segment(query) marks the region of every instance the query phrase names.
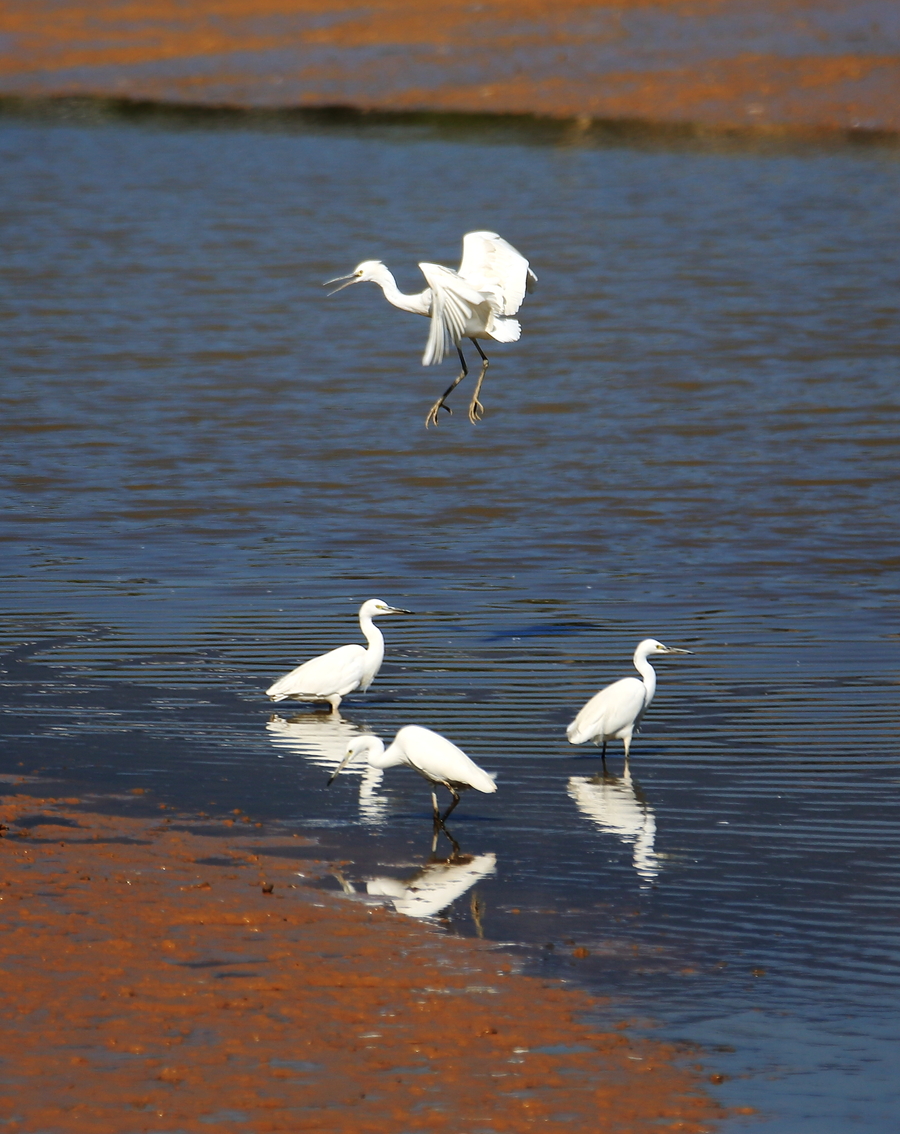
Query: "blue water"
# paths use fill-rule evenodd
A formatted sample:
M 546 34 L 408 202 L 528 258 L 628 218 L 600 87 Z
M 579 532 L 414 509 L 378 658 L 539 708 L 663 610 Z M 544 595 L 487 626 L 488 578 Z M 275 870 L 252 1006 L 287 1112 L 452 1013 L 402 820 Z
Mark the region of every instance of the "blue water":
M 410 880 L 432 850 L 428 788 L 412 774 L 349 775 L 324 785 L 349 736 L 368 727 L 386 738 L 407 722 L 446 733 L 499 778 L 496 796 L 466 796 L 450 826 L 483 873 L 440 914 L 448 930 L 510 943 L 528 970 L 555 975 L 610 998 L 610 1016 L 698 1046 L 708 1071 L 731 1077 L 710 1087 L 729 1106 L 757 1106 L 773 1134 L 894 1132 L 897 1112 L 899 252 L 900 162 L 896 151 L 551 146 L 433 129 L 218 129 L 158 123 L 0 120 L 2 442 L 0 772 L 38 794 L 76 791 L 124 807 L 237 808 L 319 838 L 322 857 L 342 863 L 343 884 L 364 892 L 368 880 Z M 532 260 L 539 289 L 522 308 L 523 339 L 494 351 L 483 394 L 485 418 L 469 425 L 465 383 L 451 399 L 454 415 L 424 430 L 425 412 L 453 376 L 450 364 L 425 371 L 418 365 L 428 325 L 389 307 L 370 284 L 325 299 L 321 281 L 383 258 L 406 291 L 422 287 L 418 260 L 457 263 L 462 233 L 490 227 Z M 366 698 L 347 698 L 338 722 L 299 704 L 272 707 L 261 694 L 282 673 L 305 657 L 359 637 L 354 611 L 374 595 L 417 612 L 384 621 L 387 660 Z M 565 724 L 599 686 L 628 672 L 637 639 L 651 635 L 694 652 L 659 663 L 659 693 L 639 735 L 627 780 L 613 744 L 606 781 L 597 761 L 565 741 Z M 139 784 L 149 796 L 108 798 Z

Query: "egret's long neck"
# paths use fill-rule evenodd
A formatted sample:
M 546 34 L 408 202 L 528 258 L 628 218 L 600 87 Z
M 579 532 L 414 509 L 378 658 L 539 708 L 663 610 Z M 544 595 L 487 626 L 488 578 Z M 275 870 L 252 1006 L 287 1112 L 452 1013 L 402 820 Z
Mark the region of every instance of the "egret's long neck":
M 633 660 L 635 667 L 638 671 L 643 679 L 645 688 L 644 707 L 648 707 L 654 696 L 656 687 L 656 673 L 644 654 L 636 653 Z
M 365 677 L 361 687 L 365 691 L 377 673 L 382 663 L 384 655 L 384 637 L 369 615 L 360 615 L 359 621 L 361 629 L 367 641 L 367 646 L 365 662 Z
M 383 743 L 379 737 L 372 736 L 368 738 L 369 746 L 367 753 L 367 759 L 370 766 L 374 768 L 383 769 L 394 766 L 402 762 L 397 757 L 394 743 L 386 751 Z
M 359 621 L 361 629 L 367 641 L 367 653 L 369 661 L 375 660 L 376 669 L 380 665 L 384 655 L 384 639 L 380 630 L 369 615 L 361 615 Z
M 426 289 L 420 293 L 413 295 L 404 294 L 398 288 L 391 272 L 382 265 L 377 274 L 373 276 L 372 281 L 380 286 L 387 300 L 397 308 L 426 316 L 430 315 L 431 301 L 431 289 Z

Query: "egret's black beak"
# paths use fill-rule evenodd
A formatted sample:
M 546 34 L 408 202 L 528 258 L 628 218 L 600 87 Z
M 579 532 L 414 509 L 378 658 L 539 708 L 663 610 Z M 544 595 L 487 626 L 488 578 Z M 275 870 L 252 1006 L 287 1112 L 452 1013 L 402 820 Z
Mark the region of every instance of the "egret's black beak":
M 355 273 L 352 273 L 348 276 L 340 277 L 324 282 L 322 286 L 327 286 L 344 281 L 341 286 L 328 293 L 328 297 L 335 294 L 355 282 L 359 282 Z
M 326 786 L 331 786 L 331 785 L 340 773 L 350 762 L 353 758 L 353 753 L 348 753 L 342 760 L 329 779 Z
M 669 647 L 668 646 L 666 652 L 672 654 L 676 654 L 691 655 L 692 651 L 684 649 Z
M 407 609 L 397 608 L 392 608 L 386 613 L 399 614 L 413 614 L 415 613 Z

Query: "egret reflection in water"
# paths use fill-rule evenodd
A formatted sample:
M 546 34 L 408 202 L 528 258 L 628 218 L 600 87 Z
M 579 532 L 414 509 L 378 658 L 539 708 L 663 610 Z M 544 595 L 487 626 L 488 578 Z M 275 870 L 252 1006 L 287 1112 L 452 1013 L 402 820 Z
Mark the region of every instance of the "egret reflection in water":
M 648 883 L 655 881 L 659 873 L 659 861 L 654 849 L 656 826 L 654 812 L 634 783 L 627 766 L 621 778 L 605 772 L 593 777 L 573 776 L 569 779 L 568 792 L 581 812 L 591 820 L 601 831 L 613 834 L 627 845 L 633 846 L 633 866 L 642 880 Z
M 271 742 L 280 749 L 279 756 L 286 750 L 302 756 L 311 763 L 333 773 L 340 764 L 351 741 L 365 734 L 366 730 L 338 714 L 309 713 L 299 713 L 290 719 L 275 714 L 265 723 Z M 359 793 L 360 818 L 366 825 L 379 825 L 387 819 L 389 800 L 378 792 L 384 776 L 384 771 L 364 763 L 348 769 L 352 773 L 361 774 Z
M 366 887 L 368 895 L 388 897 L 398 912 L 410 916 L 423 918 L 434 916 L 473 887 L 479 880 L 496 872 L 496 854 L 486 853 L 477 856 L 455 855 L 446 860 L 429 862 L 407 881 L 385 876 L 376 877 L 367 882 Z

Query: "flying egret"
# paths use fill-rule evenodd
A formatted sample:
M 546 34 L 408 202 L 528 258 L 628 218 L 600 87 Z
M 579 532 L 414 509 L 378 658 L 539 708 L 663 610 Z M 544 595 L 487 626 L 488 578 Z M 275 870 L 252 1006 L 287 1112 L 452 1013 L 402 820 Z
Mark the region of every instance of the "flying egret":
M 332 295 L 356 282 L 372 282 L 381 287 L 386 299 L 401 310 L 430 317 L 431 325 L 422 360 L 423 365 L 439 364 L 455 345 L 461 364 L 461 372 L 433 406 L 426 417 L 426 427 L 437 422 L 440 408 L 452 413 L 444 401 L 469 371 L 460 344 L 468 336 L 481 357 L 481 369 L 469 408 L 469 419 L 474 425 L 485 412 L 479 395 L 489 362 L 477 340 L 481 338 L 502 342 L 517 342 L 521 332 L 520 323 L 512 317 L 519 309 L 526 291 L 532 291 L 538 279 L 526 259 L 497 233 L 476 230 L 463 237 L 463 256 L 458 272 L 426 261 L 419 264 L 429 286 L 419 294 L 409 295 L 400 292 L 392 274 L 381 261 L 371 260 L 361 262 L 350 275 L 327 281 L 326 285 L 342 282 Z
M 291 697 L 302 700 L 323 700 L 331 703 L 332 711 L 336 713 L 343 697 L 356 690 L 366 691 L 379 671 L 384 655 L 384 638 L 372 620 L 376 617 L 392 614 L 410 614 L 407 610 L 393 607 L 376 598 L 362 604 L 359 610 L 359 624 L 368 644 L 367 648 L 354 644 L 348 644 L 305 662 L 282 677 L 266 690 L 266 695 L 276 702 Z
M 497 790 L 493 777 L 478 766 L 459 748 L 441 735 L 427 728 L 413 725 L 401 728 L 387 750 L 380 738 L 369 733 L 352 740 L 342 761 L 328 781 L 329 786 L 345 766 L 355 759 L 364 756 L 372 767 L 383 769 L 396 766 L 407 766 L 418 772 L 433 785 L 432 798 L 435 822 L 442 825 L 460 801 L 460 791 L 473 788 L 483 793 L 493 793 Z M 439 785 L 446 787 L 454 798 L 450 806 L 441 816 L 435 788 Z
M 631 677 L 623 678 L 602 689 L 587 702 L 567 728 L 567 736 L 571 744 L 577 745 L 590 741 L 602 746 L 602 758 L 605 762 L 607 741 L 611 739 L 620 739 L 624 742 L 626 765 L 633 735 L 652 700 L 656 689 L 656 673 L 647 659 L 652 655 L 690 654 L 688 650 L 669 647 L 654 639 L 644 639 L 638 645 L 633 656 L 634 665 L 644 680 Z

